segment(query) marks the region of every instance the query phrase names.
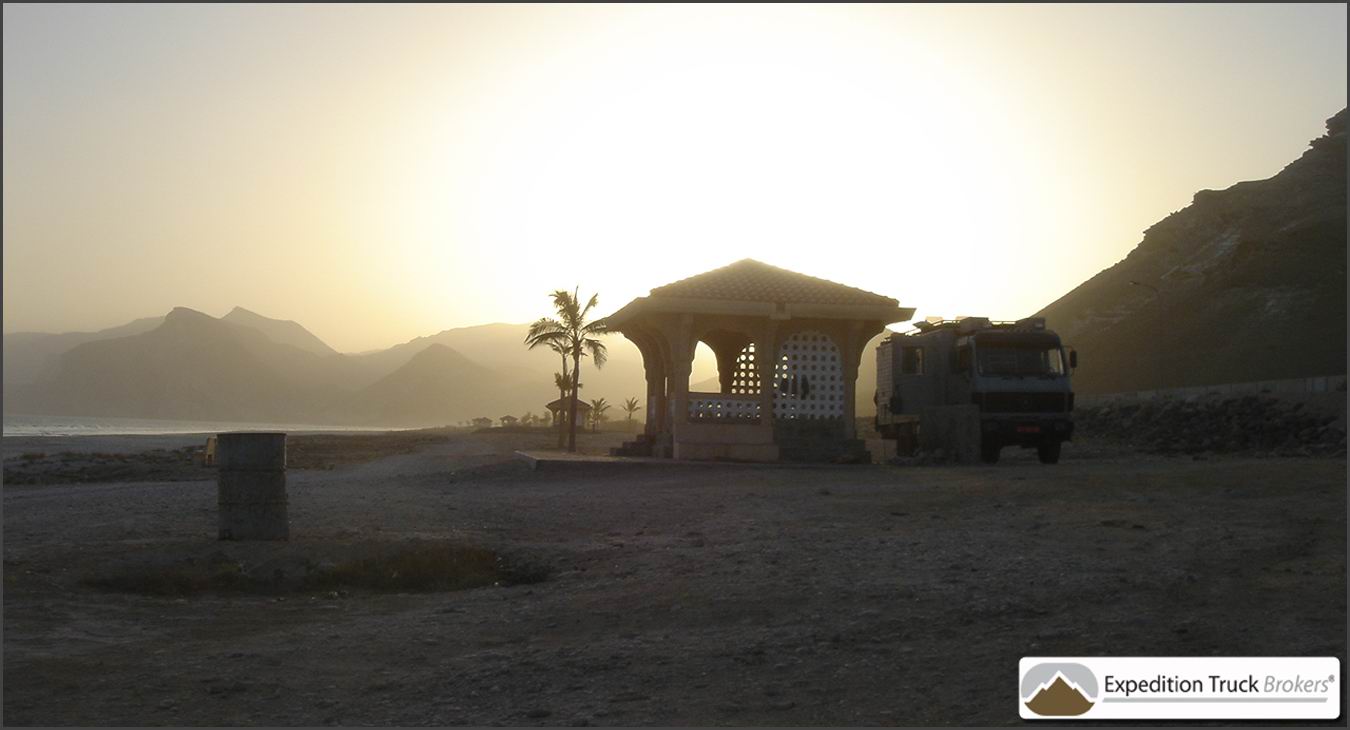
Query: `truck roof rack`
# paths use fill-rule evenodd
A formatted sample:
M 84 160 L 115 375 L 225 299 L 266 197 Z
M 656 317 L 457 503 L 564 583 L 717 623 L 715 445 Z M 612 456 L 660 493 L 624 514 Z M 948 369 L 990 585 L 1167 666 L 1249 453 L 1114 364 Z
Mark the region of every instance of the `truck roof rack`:
M 983 329 L 1005 329 L 1021 331 L 1045 330 L 1045 319 L 1041 317 L 1029 317 L 1014 321 L 995 321 L 982 317 L 965 317 L 949 320 L 935 317 L 927 320 L 914 322 L 914 326 L 920 334 L 951 328 L 972 331 Z

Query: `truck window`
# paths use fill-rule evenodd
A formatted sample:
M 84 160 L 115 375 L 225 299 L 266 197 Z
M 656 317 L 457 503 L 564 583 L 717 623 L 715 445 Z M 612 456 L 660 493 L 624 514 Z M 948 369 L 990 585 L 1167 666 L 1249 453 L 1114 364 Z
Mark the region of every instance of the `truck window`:
M 964 373 L 969 372 L 971 365 L 971 347 L 967 345 L 957 348 L 955 357 L 951 360 L 952 373 Z
M 924 373 L 924 352 L 922 347 L 902 347 L 901 370 L 902 374 L 911 375 L 920 375 Z
M 1035 346 L 1017 343 L 981 342 L 977 365 L 981 375 L 1014 376 L 1035 376 L 1050 377 L 1063 375 L 1065 371 L 1061 349 L 1056 346 Z

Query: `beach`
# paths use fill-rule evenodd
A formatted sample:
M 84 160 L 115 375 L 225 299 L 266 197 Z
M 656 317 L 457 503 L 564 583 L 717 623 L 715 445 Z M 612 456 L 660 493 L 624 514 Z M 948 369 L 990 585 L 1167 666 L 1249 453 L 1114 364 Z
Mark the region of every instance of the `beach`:
M 661 464 L 586 464 L 559 471 L 534 471 L 513 452 L 550 446 L 553 434 L 422 433 L 424 440 L 366 438 L 360 457 L 323 463 L 333 445 L 311 449 L 314 464 L 288 472 L 291 539 L 288 543 L 221 543 L 216 537 L 216 486 L 213 475 L 175 481 L 106 481 L 5 486 L 5 715 L 8 725 L 449 724 L 1005 724 L 1018 722 L 1013 689 L 1017 660 L 1026 655 L 1334 655 L 1345 659 L 1345 459 L 1099 455 L 1066 447 L 1063 464 L 1047 468 L 1025 453 L 1009 453 L 998 466 L 773 466 Z M 454 591 L 297 590 L 153 595 L 91 587 L 90 580 L 127 567 L 219 561 L 263 574 L 379 547 L 440 543 L 472 545 L 547 568 L 537 579 Z M 181 435 L 114 442 L 119 449 L 191 447 Z M 622 434 L 583 434 L 582 449 L 599 454 Z M 113 446 L 72 441 L 59 448 L 93 453 Z M 5 439 L 6 458 L 36 447 Z

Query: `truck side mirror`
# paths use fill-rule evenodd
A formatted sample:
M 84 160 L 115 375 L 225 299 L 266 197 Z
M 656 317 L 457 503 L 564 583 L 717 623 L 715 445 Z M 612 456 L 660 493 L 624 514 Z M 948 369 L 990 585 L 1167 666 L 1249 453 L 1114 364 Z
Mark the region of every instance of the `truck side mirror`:
M 1069 363 L 1070 369 L 1075 369 L 1078 365 L 1078 359 L 1076 350 L 1070 350 L 1069 355 Z

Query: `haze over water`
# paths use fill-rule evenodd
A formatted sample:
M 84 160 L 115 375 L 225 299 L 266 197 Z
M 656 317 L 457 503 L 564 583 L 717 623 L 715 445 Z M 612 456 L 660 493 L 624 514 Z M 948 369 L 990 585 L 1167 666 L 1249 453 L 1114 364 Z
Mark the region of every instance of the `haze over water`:
M 212 434 L 228 431 L 280 430 L 289 432 L 330 431 L 399 430 L 390 428 L 377 429 L 328 425 L 176 420 L 111 417 L 55 416 L 7 414 L 3 415 L 3 435 L 7 437 L 30 436 L 78 436 L 176 434 Z

